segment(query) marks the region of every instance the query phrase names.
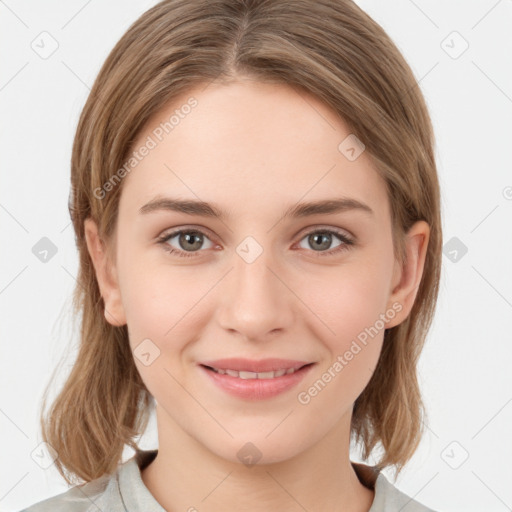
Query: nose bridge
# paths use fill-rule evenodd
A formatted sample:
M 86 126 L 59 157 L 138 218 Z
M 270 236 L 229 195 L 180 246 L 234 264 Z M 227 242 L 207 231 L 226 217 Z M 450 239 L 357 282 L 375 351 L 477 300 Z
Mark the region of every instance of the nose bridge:
M 271 331 L 286 327 L 291 319 L 290 303 L 287 294 L 286 287 L 276 275 L 278 266 L 274 259 L 272 250 L 266 249 L 252 237 L 248 237 L 240 243 L 233 255 L 233 269 L 230 273 L 222 302 L 221 322 L 223 328 L 237 331 L 242 335 L 255 339 L 264 335 Z
M 272 242 L 272 237 L 267 236 L 264 240 L 264 235 L 247 235 L 235 248 L 235 253 L 233 254 L 234 276 L 234 285 L 238 293 L 244 290 L 243 287 L 251 289 L 256 293 L 258 286 L 265 288 L 273 285 L 267 281 L 275 281 L 275 277 L 269 268 L 275 267 L 279 264 L 275 259 L 273 250 L 271 246 Z M 242 289 L 238 289 L 240 284 Z

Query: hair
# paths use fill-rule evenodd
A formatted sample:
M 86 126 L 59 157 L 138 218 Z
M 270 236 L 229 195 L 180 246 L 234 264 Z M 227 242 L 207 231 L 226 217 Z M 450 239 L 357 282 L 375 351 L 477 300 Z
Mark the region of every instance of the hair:
M 383 449 L 377 467 L 394 466 L 398 474 L 414 453 L 423 435 L 425 412 L 417 376 L 417 363 L 434 315 L 440 281 L 442 240 L 439 187 L 434 152 L 434 136 L 427 106 L 410 67 L 383 28 L 350 0 L 163 0 L 139 17 L 116 44 L 101 68 L 79 118 L 72 150 L 69 207 L 79 254 L 79 270 L 72 304 L 75 317 L 81 314 L 80 337 L 76 362 L 48 412 L 41 412 L 42 436 L 57 451 L 56 468 L 69 484 L 78 478 L 86 482 L 115 471 L 126 445 L 138 450 L 135 438 L 146 430 L 153 399 L 138 373 L 130 347 L 127 326 L 111 326 L 104 317 L 104 305 L 85 240 L 84 221 L 91 217 L 98 225 L 100 235 L 112 252 L 122 181 L 100 200 L 95 191 L 109 181 L 126 161 L 136 139 L 153 115 L 192 87 L 215 80 L 227 84 L 242 76 L 267 83 L 282 83 L 316 96 L 337 113 L 364 144 L 366 151 L 386 185 L 391 211 L 395 256 L 405 262 L 404 241 L 408 229 L 419 219 L 428 222 L 430 233 L 423 273 L 411 312 L 402 323 L 385 331 L 381 355 L 370 381 L 354 403 L 350 436 L 363 447 L 362 457 L 367 460 L 377 446 Z

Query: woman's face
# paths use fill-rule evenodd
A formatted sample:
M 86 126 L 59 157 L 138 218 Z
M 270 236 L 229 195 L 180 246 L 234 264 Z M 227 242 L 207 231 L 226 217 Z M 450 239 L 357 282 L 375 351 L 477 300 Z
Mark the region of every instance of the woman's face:
M 314 445 L 331 431 L 348 435 L 353 404 L 369 381 L 381 352 L 384 330 L 401 322 L 411 308 L 398 290 L 402 272 L 394 260 L 390 211 L 385 185 L 343 121 L 316 98 L 286 86 L 243 80 L 227 85 L 201 85 L 180 98 L 150 121 L 134 145 L 137 161 L 122 183 L 116 239 L 115 283 L 105 300 L 108 319 L 115 325 L 127 324 L 135 362 L 142 378 L 157 403 L 159 434 L 180 430 L 218 456 L 235 462 L 251 456 L 265 462 L 286 460 Z M 280 377 L 270 371 L 297 369 Z M 231 370 L 223 375 L 205 365 Z

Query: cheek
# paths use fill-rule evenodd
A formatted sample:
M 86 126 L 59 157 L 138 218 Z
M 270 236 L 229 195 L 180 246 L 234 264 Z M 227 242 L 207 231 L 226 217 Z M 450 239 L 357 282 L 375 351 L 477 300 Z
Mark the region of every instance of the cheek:
M 163 404 L 167 402 L 180 403 L 184 399 L 183 390 L 177 382 L 185 382 L 187 377 L 183 359 L 185 350 L 189 343 L 199 338 L 202 329 L 201 306 L 199 302 L 202 296 L 206 295 L 211 284 L 207 282 L 198 281 L 196 276 L 178 271 L 170 273 L 168 269 L 149 266 L 137 266 L 132 258 L 125 268 L 130 268 L 134 270 L 125 281 L 122 292 L 128 327 L 130 345 L 133 351 L 134 360 L 140 375 L 150 392 Z
M 386 316 L 388 271 L 386 266 L 379 263 L 372 265 L 366 264 L 343 269 L 324 281 L 316 282 L 319 286 L 311 287 L 309 306 L 322 321 L 309 322 L 315 325 L 315 337 L 320 340 L 324 346 L 326 354 L 318 371 L 301 389 L 301 393 L 298 397 L 299 403 L 310 406 L 318 412 L 318 418 L 324 418 L 326 409 L 330 409 L 330 419 L 333 423 L 348 410 L 367 385 L 375 369 L 381 352 L 384 332 L 384 325 L 382 315 Z M 320 421 L 312 414 L 312 422 Z
M 303 281 L 298 292 L 299 296 L 307 298 L 304 302 L 309 310 L 308 315 L 318 318 L 318 337 L 326 343 L 332 352 L 338 353 L 347 350 L 352 339 L 363 338 L 369 329 L 375 337 L 375 326 L 379 331 L 383 328 L 380 315 L 385 313 L 389 295 L 389 285 L 392 269 L 392 259 L 384 256 L 379 257 L 370 255 L 355 262 L 330 269 L 321 275 L 311 276 L 307 281 Z
M 130 344 L 138 370 L 147 387 L 155 396 L 159 396 L 159 390 L 163 389 L 170 395 L 179 397 L 181 390 L 172 377 L 183 383 L 187 377 L 185 370 L 190 362 L 190 356 L 186 350 L 189 345 L 200 338 L 208 318 L 205 309 L 209 292 L 215 280 L 200 278 L 192 267 L 171 268 L 166 265 L 149 265 L 142 258 L 138 259 L 133 251 L 130 257 L 126 257 L 120 266 L 123 271 L 121 280 L 123 284 L 122 293 L 128 328 Z
M 197 275 L 191 268 L 181 267 L 172 268 L 165 264 L 165 251 L 154 261 L 141 249 L 127 247 L 126 253 L 119 258 L 121 293 L 128 325 L 135 331 L 145 336 L 152 335 L 159 339 L 171 336 L 172 332 L 183 320 L 188 321 L 188 316 L 195 304 L 208 290 L 208 284 L 197 279 Z M 154 248 L 150 249 L 154 256 Z

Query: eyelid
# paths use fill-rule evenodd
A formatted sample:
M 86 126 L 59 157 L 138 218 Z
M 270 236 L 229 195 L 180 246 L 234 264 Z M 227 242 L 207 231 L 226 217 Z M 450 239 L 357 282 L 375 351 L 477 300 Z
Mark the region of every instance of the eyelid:
M 313 225 L 315 226 L 310 226 L 299 232 L 296 236 L 301 236 L 301 240 L 304 236 L 320 231 L 333 232 L 355 241 L 356 237 L 351 232 L 346 229 L 328 225 Z
M 155 239 L 160 240 L 166 238 L 177 235 L 181 232 L 196 232 L 201 234 L 209 238 L 213 243 L 213 239 L 221 240 L 222 239 L 207 228 L 201 226 L 187 225 L 170 228 L 165 230 L 159 235 Z

